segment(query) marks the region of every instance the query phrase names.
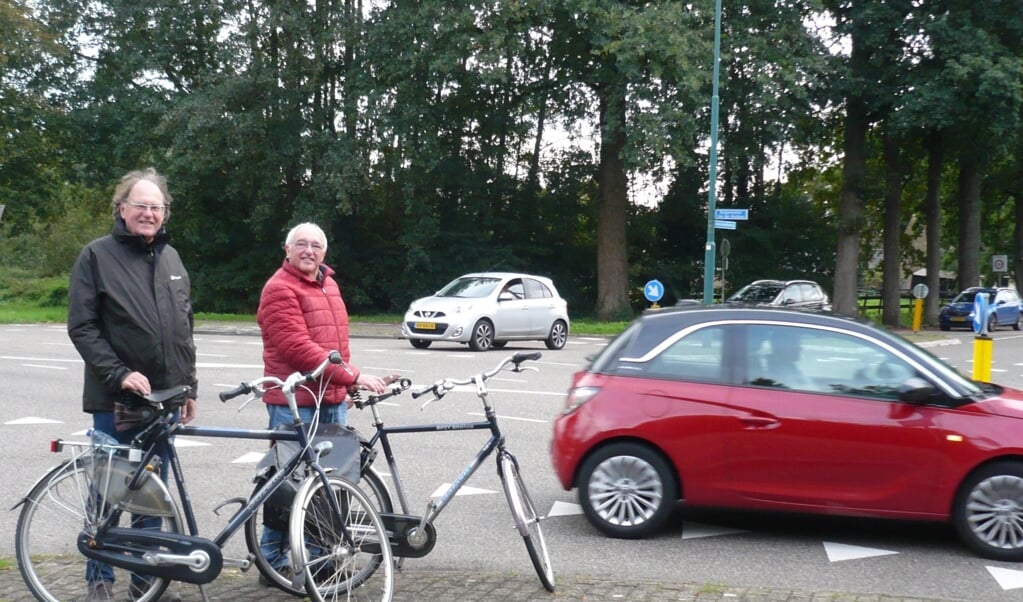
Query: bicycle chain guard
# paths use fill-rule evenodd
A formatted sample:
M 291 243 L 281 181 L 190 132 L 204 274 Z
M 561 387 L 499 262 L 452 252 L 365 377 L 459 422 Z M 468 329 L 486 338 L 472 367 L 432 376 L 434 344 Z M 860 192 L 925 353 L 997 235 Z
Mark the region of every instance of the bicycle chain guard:
M 426 523 L 422 531 L 418 531 L 421 521 L 421 517 L 409 515 L 386 513 L 379 514 L 388 532 L 393 554 L 396 557 L 416 558 L 425 556 L 432 550 L 436 543 L 436 530 L 432 523 Z M 425 541 L 421 544 L 414 544 L 412 539 L 417 539 L 425 535 Z
M 77 542 L 79 551 L 86 557 L 140 574 L 194 584 L 205 584 L 213 581 L 220 573 L 223 567 L 223 557 L 220 549 L 212 540 L 180 533 L 173 533 L 118 527 L 113 527 L 103 536 L 102 541 L 97 541 L 88 533 L 80 532 Z M 165 554 L 196 559 L 192 565 L 178 564 L 152 564 L 143 557 L 146 553 Z

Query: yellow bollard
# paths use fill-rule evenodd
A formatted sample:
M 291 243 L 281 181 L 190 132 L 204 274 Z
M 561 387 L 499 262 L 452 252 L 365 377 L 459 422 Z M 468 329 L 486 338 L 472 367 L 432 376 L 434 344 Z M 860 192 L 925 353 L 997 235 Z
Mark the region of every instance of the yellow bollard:
M 978 381 L 987 382 L 991 382 L 991 369 L 993 350 L 993 339 L 985 334 L 975 336 L 974 342 L 973 365 L 973 379 Z
M 914 301 L 913 310 L 912 329 L 914 333 L 919 332 L 922 321 L 923 299 L 917 298 Z

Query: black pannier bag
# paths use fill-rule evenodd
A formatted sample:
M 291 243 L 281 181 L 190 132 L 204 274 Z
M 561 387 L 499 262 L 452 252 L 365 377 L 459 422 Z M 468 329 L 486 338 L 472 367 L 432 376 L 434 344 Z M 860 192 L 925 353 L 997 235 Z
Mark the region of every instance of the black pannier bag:
M 354 429 L 343 425 L 333 424 L 324 424 L 319 426 L 313 439 L 313 448 L 321 441 L 330 441 L 333 447 L 328 453 L 320 457 L 320 464 L 333 476 L 339 476 L 353 483 L 358 483 L 361 471 L 360 442 L 358 432 Z M 263 525 L 285 533 L 289 529 L 290 512 L 299 484 L 306 477 L 305 468 L 301 467 L 276 490 L 263 505 Z M 298 441 L 276 441 L 257 466 L 255 482 L 260 484 L 271 478 L 286 461 L 299 450 Z M 284 425 L 276 428 L 282 430 L 292 430 L 292 426 Z

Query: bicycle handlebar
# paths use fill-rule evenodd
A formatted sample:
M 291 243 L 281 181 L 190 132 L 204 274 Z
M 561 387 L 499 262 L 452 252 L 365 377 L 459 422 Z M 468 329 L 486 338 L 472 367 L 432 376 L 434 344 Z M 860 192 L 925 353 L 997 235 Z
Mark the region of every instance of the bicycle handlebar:
M 363 409 L 364 407 L 371 406 L 377 403 L 400 394 L 411 387 L 412 381 L 407 378 L 398 378 L 388 384 L 386 392 L 380 394 L 368 395 L 364 400 L 360 389 L 350 389 L 349 393 L 357 409 Z
M 340 353 L 336 351 L 331 351 L 326 359 L 311 372 L 294 372 L 284 380 L 274 376 L 266 376 L 247 382 L 243 382 L 236 388 L 219 393 L 219 398 L 223 402 L 243 394 L 253 394 L 257 397 L 261 397 L 266 391 L 266 385 L 279 386 L 285 394 L 291 393 L 301 384 L 314 381 L 319 378 L 330 364 L 340 365 L 344 363 Z
M 542 358 L 542 352 L 518 352 L 502 360 L 495 368 L 464 379 L 445 378 L 430 385 L 412 392 L 412 398 L 415 399 L 429 393 L 434 395 L 437 400 L 441 398 L 456 386 L 470 385 L 477 382 L 481 383 L 505 369 L 509 364 L 513 366 L 509 369 L 514 372 L 520 372 L 526 369 L 520 365 L 526 361 L 534 361 Z

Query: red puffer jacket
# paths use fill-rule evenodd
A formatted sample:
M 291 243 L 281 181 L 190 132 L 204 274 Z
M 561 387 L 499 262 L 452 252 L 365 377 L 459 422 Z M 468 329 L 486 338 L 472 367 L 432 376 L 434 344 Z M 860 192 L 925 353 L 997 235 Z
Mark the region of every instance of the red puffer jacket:
M 337 283 L 332 277 L 334 270 L 325 265 L 320 266 L 320 281 L 312 280 L 285 260 L 283 264 L 267 282 L 262 291 L 256 318 L 262 331 L 264 374 L 284 379 L 295 371 L 312 371 L 323 361 L 331 350 L 338 350 L 346 362 L 343 366 L 329 366 L 323 376 L 330 380 L 322 401 L 327 404 L 340 404 L 346 399 L 347 387 L 355 383 L 360 372 L 348 363 L 350 357 L 348 314 Z M 279 388 L 267 392 L 263 399 L 267 404 L 286 405 L 286 400 Z M 314 406 L 314 397 L 307 391 L 300 389 L 295 394 L 299 406 Z M 318 384 L 312 383 L 310 388 L 318 391 Z

